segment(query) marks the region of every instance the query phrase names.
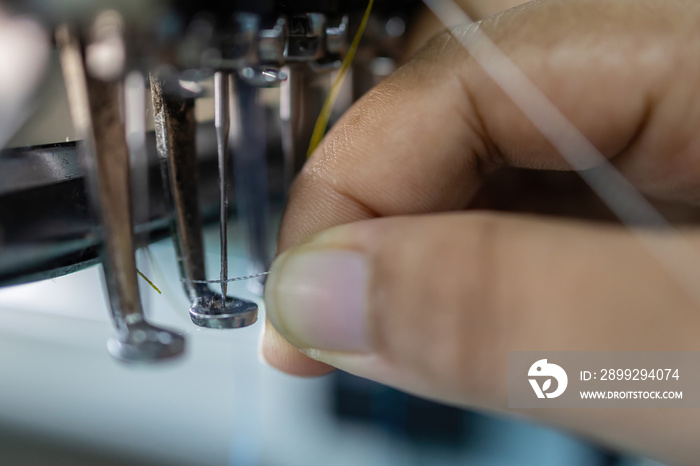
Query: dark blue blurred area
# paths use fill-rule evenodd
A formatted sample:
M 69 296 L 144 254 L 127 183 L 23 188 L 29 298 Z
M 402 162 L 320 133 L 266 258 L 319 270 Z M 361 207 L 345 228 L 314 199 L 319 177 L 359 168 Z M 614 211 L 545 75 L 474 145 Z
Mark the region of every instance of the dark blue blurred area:
M 340 421 L 374 426 L 387 432 L 417 449 L 424 448 L 433 452 L 441 450 L 472 459 L 469 464 L 538 464 L 578 464 L 609 466 L 635 463 L 619 454 L 579 439 L 545 428 L 523 422 L 502 419 L 425 400 L 382 385 L 344 373 L 340 372 L 333 375 L 332 411 Z

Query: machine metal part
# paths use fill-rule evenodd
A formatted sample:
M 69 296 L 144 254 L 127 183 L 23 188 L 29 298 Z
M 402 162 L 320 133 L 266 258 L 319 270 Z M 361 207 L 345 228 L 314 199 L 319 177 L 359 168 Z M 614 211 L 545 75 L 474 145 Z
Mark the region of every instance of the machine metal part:
M 265 116 L 261 109 L 259 88 L 240 78 L 236 80 L 235 106 L 238 110 L 238 122 L 240 126 L 237 130 L 237 136 L 234 147 L 234 161 L 233 165 L 235 181 L 237 210 L 243 221 L 245 236 L 250 261 L 249 274 L 259 274 L 267 270 L 271 261 L 271 252 L 269 248 L 269 227 L 266 214 L 269 210 L 269 195 L 267 183 L 266 141 L 265 128 Z M 250 283 L 254 292 L 261 292 L 264 276 Z
M 219 174 L 220 214 L 220 238 L 221 260 L 220 284 L 222 297 L 227 296 L 228 278 L 228 201 L 229 181 L 228 166 L 230 122 L 229 96 L 230 78 L 228 73 L 219 70 L 214 77 L 215 121 L 217 144 L 217 154 Z
M 250 325 L 257 320 L 257 305 L 251 302 L 229 297 L 213 292 L 206 283 L 204 253 L 201 216 L 198 203 L 197 164 L 195 148 L 196 122 L 194 116 L 194 100 L 170 95 L 163 92 L 164 84 L 160 77 L 151 74 L 151 88 L 156 126 L 157 147 L 161 163 L 166 198 L 174 210 L 175 242 L 181 276 L 185 290 L 191 300 L 190 315 L 196 325 L 212 328 L 235 328 Z
M 150 361 L 174 357 L 182 353 L 185 347 L 185 338 L 174 332 L 151 325 L 146 320 L 141 303 L 137 279 L 134 245 L 134 233 L 131 206 L 130 162 L 125 129 L 120 113 L 120 81 L 116 79 L 105 81 L 91 76 L 87 71 L 84 55 L 84 49 L 78 37 L 66 25 L 57 30 L 57 40 L 61 47 L 61 57 L 73 120 L 77 131 L 83 141 L 84 163 L 86 167 L 94 205 L 98 208 L 101 220 L 104 249 L 103 267 L 105 280 L 109 294 L 112 316 L 118 332 L 117 338 L 109 341 L 108 348 L 115 357 L 127 361 Z

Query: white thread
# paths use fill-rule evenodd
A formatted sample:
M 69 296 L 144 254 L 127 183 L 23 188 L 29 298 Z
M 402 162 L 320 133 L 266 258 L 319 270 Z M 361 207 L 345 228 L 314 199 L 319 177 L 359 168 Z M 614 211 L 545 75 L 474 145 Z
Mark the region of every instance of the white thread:
M 226 282 L 242 281 L 257 278 L 263 276 L 269 275 L 270 271 L 260 273 L 246 276 L 237 277 L 226 280 Z M 221 284 L 223 280 L 191 280 L 182 278 L 181 280 L 182 282 L 198 284 Z

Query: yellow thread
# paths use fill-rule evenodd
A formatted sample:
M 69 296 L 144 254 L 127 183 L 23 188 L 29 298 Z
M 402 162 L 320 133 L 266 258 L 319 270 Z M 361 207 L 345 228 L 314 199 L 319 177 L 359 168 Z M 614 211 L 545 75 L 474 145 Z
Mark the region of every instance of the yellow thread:
M 152 288 L 160 294 L 162 294 L 161 290 L 149 279 L 137 268 L 137 272 L 139 276 L 145 280 Z
M 165 293 L 165 297 L 168 301 L 172 309 L 188 308 L 190 304 L 181 298 L 179 299 L 175 296 L 185 296 L 182 294 L 176 295 L 170 287 L 163 271 L 159 264 L 159 262 L 155 260 L 149 247 L 146 247 L 144 250 L 151 266 L 154 274 L 163 285 L 163 289 L 169 293 Z
M 373 5 L 374 0 L 370 0 L 366 9 L 360 25 L 335 79 L 331 87 L 320 114 L 316 122 L 308 150 L 307 157 L 311 155 L 320 144 L 325 134 L 328 123 L 337 97 L 345 77 L 353 61 L 368 22 Z

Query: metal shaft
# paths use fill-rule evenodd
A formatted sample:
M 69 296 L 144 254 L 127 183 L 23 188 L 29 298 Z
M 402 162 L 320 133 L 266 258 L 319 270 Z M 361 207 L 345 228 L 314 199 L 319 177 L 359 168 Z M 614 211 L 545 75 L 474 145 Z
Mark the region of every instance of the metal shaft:
M 62 26 L 57 33 L 57 39 L 61 47 L 61 59 L 71 111 L 76 131 L 83 142 L 82 154 L 87 170 L 87 179 L 92 202 L 101 219 L 103 242 L 103 267 L 113 319 L 119 333 L 118 340 L 111 340 L 108 346 L 113 355 L 126 361 L 150 361 L 176 356 L 184 352 L 184 338 L 174 332 L 152 326 L 146 322 L 141 303 L 136 270 L 130 184 L 130 167 L 125 128 L 121 118 L 121 81 L 107 81 L 91 77 L 86 71 L 82 44 L 67 26 Z
M 227 160 L 228 156 L 229 130 L 230 126 L 229 99 L 230 74 L 219 70 L 214 77 L 215 123 L 217 142 L 217 147 L 219 178 L 220 204 L 220 231 L 221 265 L 220 277 L 221 283 L 221 294 L 224 299 L 227 294 L 228 282 L 228 262 L 227 229 L 228 193 L 229 189 Z
M 196 135 L 196 123 L 194 109 L 194 99 L 171 96 L 165 93 L 163 87 L 165 83 L 158 75 L 150 74 L 150 82 L 154 113 L 157 150 L 161 164 L 161 172 L 164 185 L 163 189 L 168 203 L 174 211 L 175 246 L 184 288 L 189 297 L 193 300 L 206 291 L 206 286 L 193 282 L 205 279 L 205 267 L 201 217 L 198 202 L 197 163 L 195 139 Z

